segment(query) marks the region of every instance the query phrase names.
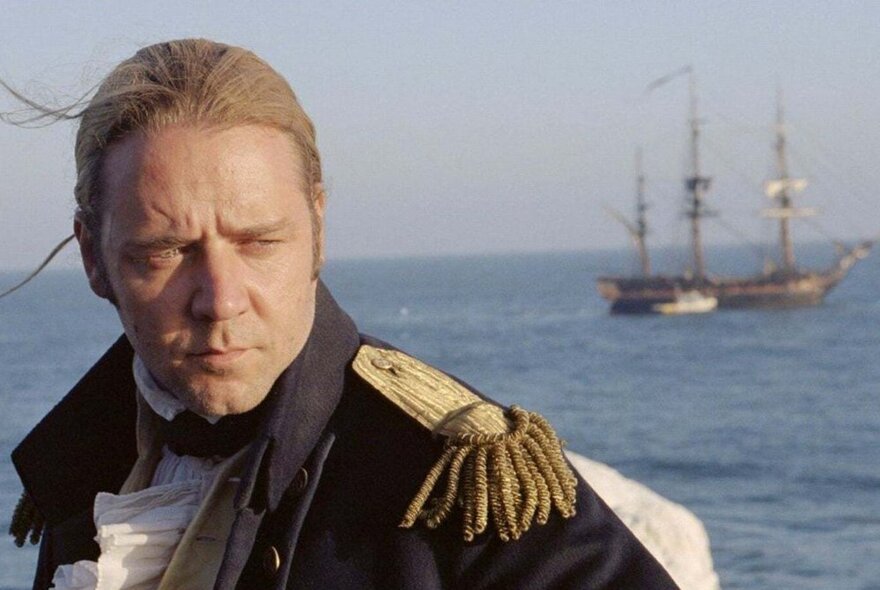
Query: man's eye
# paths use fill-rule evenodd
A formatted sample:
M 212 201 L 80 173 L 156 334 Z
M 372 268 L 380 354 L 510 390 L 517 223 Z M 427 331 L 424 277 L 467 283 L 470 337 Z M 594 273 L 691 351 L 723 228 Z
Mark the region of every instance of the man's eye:
M 182 248 L 169 248 L 167 249 L 150 253 L 143 257 L 142 261 L 152 265 L 162 266 L 168 264 L 182 254 Z
M 181 253 L 181 248 L 171 248 L 164 250 L 151 254 L 150 258 L 158 260 L 166 260 L 174 258 Z
M 242 246 L 245 250 L 258 253 L 261 252 L 268 252 L 273 250 L 282 243 L 281 240 L 273 239 L 257 239 L 253 240 L 249 240 L 243 243 Z

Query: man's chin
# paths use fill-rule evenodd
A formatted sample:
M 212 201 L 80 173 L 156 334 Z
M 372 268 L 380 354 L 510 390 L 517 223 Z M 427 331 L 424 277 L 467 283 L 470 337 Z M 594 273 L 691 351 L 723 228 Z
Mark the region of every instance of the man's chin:
M 179 396 L 180 401 L 191 411 L 206 417 L 221 417 L 229 415 L 241 414 L 252 410 L 264 400 L 269 391 L 259 394 L 247 388 L 239 387 L 222 386 L 202 384 L 194 384 L 182 390 L 185 394 Z

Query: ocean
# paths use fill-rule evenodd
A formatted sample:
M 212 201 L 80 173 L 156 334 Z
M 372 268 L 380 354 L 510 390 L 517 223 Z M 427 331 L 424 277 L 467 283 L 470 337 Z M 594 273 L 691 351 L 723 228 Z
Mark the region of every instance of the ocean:
M 706 525 L 717 571 L 724 589 L 803 589 L 864 590 L 880 588 L 880 361 L 880 255 L 866 259 L 819 308 L 784 311 L 724 311 L 696 317 L 611 317 L 595 290 L 596 275 L 632 268 L 628 251 L 349 261 L 331 261 L 324 273 L 325 282 L 362 329 L 453 373 L 505 404 L 515 403 L 547 415 L 572 450 L 608 464 L 693 511 Z M 0 304 L 0 523 L 6 528 L 21 488 L 8 456 L 15 444 L 67 390 L 121 332 L 111 305 L 92 297 L 79 271 L 51 270 Z M 10 538 L 0 544 L 0 588 L 29 589 L 37 549 L 16 549 Z M 716 268 L 736 268 L 744 257 L 740 248 L 714 248 L 707 257 Z M 0 273 L 0 287 L 10 284 L 23 273 Z M 828 257 L 817 245 L 806 249 L 815 262 Z

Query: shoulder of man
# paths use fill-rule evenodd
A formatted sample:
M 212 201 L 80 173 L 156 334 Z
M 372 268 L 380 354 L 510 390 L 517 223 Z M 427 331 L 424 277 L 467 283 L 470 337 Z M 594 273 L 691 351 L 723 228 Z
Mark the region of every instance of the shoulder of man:
M 534 524 L 545 524 L 553 511 L 566 519 L 575 515 L 577 478 L 563 457 L 560 442 L 549 423 L 541 416 L 518 407 L 504 408 L 488 400 L 441 371 L 405 353 L 388 347 L 384 343 L 365 341 L 353 362 L 354 371 L 397 408 L 443 444 L 442 451 L 403 516 L 400 525 L 405 528 L 421 525 L 436 529 L 457 511 L 461 514 L 463 540 L 470 541 L 484 533 L 496 534 L 502 541 L 517 540 Z
M 91 507 L 95 494 L 99 491 L 115 491 L 121 485 L 137 456 L 134 427 L 137 410 L 131 366 L 133 351 L 125 336 L 121 336 L 64 397 L 31 431 L 12 452 L 12 460 L 29 496 L 49 523 L 53 524 Z
M 419 445 L 417 453 L 400 448 L 397 457 L 418 456 L 420 488 L 411 482 L 409 503 L 399 516 L 399 527 L 416 531 L 424 539 L 436 534 L 439 543 L 457 545 L 468 584 L 475 588 L 500 583 L 512 588 L 619 587 L 676 588 L 670 577 L 588 485 L 574 471 L 562 454 L 562 443 L 549 423 L 540 415 L 515 406 L 506 409 L 459 380 L 379 340 L 363 336 L 360 348 L 352 363 L 352 369 L 386 408 L 381 414 L 398 425 L 402 421 L 409 436 L 416 430 L 422 439 L 433 440 L 431 446 Z M 412 478 L 414 465 L 400 466 Z M 432 455 L 426 463 L 422 456 L 426 451 Z

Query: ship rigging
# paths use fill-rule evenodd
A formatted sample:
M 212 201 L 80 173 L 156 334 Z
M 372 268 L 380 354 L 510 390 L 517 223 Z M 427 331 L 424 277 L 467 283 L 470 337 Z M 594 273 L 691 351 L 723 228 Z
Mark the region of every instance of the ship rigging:
M 686 67 L 649 85 L 648 92 L 683 74 L 688 76 L 689 98 L 690 172 L 684 180 L 688 198 L 685 214 L 690 223 L 692 262 L 692 270 L 676 276 L 652 274 L 645 238 L 647 232 L 646 209 L 641 153 L 637 154 L 637 189 L 636 222 L 632 223 L 618 212 L 612 212 L 613 216 L 624 224 L 631 236 L 638 252 L 642 269 L 642 276 L 607 276 L 598 278 L 597 285 L 600 294 L 611 303 L 611 313 L 660 313 L 669 309 L 713 308 L 712 299 L 721 308 L 783 308 L 818 305 L 829 291 L 842 280 L 857 261 L 867 256 L 873 244 L 872 240 L 863 241 L 854 247 L 842 249 L 833 265 L 821 271 L 804 270 L 797 267 L 791 235 L 791 219 L 816 215 L 815 208 L 795 207 L 793 197 L 807 186 L 806 180 L 790 177 L 787 158 L 787 140 L 781 92 L 777 92 L 776 133 L 775 145 L 777 176 L 764 185 L 765 194 L 774 204 L 761 212 L 764 217 L 778 220 L 779 244 L 782 263 L 780 268 L 766 268 L 764 273 L 746 277 L 717 277 L 708 272 L 703 249 L 701 219 L 715 213 L 706 207 L 705 197 L 711 185 L 711 178 L 702 173 L 700 154 L 700 125 L 694 68 Z

